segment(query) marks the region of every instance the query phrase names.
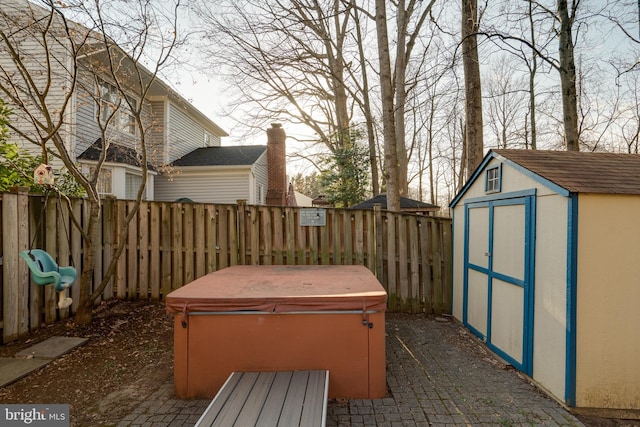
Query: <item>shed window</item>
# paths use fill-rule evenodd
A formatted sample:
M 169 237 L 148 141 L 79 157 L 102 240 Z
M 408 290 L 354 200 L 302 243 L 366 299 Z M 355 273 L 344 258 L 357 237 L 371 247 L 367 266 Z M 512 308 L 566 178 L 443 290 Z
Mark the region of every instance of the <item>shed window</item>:
M 501 192 L 501 165 L 496 166 L 486 170 L 486 175 L 485 192 L 490 193 Z

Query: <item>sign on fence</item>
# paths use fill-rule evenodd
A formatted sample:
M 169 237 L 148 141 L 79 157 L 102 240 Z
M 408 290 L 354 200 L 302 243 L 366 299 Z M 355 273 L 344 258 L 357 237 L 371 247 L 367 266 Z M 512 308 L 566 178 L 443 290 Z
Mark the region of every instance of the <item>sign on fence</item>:
M 320 208 L 301 208 L 300 213 L 300 226 L 326 226 L 326 209 Z

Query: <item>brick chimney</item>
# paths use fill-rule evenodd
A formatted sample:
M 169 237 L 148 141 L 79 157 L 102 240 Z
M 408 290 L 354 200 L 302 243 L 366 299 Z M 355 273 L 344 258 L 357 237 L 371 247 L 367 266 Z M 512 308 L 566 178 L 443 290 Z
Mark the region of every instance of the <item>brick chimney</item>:
M 285 206 L 286 202 L 287 189 L 286 184 L 286 147 L 285 142 L 286 136 L 285 132 L 280 123 L 272 123 L 272 127 L 267 130 L 267 158 L 268 180 L 268 187 L 266 197 L 266 205 Z

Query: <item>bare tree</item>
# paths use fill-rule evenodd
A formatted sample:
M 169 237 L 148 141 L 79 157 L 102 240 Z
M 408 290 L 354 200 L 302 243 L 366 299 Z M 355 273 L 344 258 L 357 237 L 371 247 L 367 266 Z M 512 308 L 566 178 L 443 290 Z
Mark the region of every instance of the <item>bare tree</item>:
M 389 40 L 388 36 L 386 2 L 383 0 L 375 0 L 376 9 L 375 16 L 378 50 L 379 68 L 382 108 L 382 115 L 384 138 L 385 176 L 387 191 L 387 209 L 391 211 L 400 211 L 400 171 L 398 158 L 397 139 L 395 124 L 395 113 L 390 54 L 389 49 Z
M 517 74 L 509 64 L 509 57 L 501 56 L 494 62 L 489 72 L 484 78 L 487 102 L 487 125 L 493 132 L 496 139 L 496 147 L 503 148 L 522 146 L 526 146 L 526 135 L 520 126 L 525 121 L 521 119 L 526 113 L 527 94 L 525 88 L 527 84 L 522 75 Z
M 317 0 L 308 2 L 299 0 L 266 2 L 256 0 L 243 2 L 223 1 L 212 7 L 209 3 L 197 8 L 204 30 L 206 45 L 202 47 L 216 73 L 226 78 L 235 91 L 230 108 L 242 112 L 242 120 L 246 126 L 262 131 L 266 122 L 274 120 L 287 121 L 294 125 L 302 124 L 314 132 L 320 142 L 333 151 L 348 141 L 354 100 L 349 97 L 347 68 L 358 65 L 345 59 L 345 44 L 352 27 L 352 17 L 349 1 L 324 2 Z
M 477 0 L 462 0 L 462 59 L 464 70 L 465 92 L 465 109 L 466 113 L 465 128 L 465 148 L 467 177 L 480 163 L 483 156 L 483 137 L 482 102 L 480 68 L 478 53 L 477 36 L 479 25 L 478 9 Z
M 43 155 L 45 162 L 61 162 L 84 190 L 89 204 L 89 211 L 83 227 L 78 218 L 71 218 L 83 236 L 83 254 L 80 291 L 75 320 L 79 324 L 91 322 L 93 305 L 113 276 L 118 258 L 123 250 L 129 223 L 136 213 L 145 190 L 147 175 L 147 130 L 150 123 L 145 115 L 147 106 L 145 100 L 159 70 L 169 57 L 176 41 L 175 23 L 178 4 L 164 12 L 146 3 L 124 10 L 118 10 L 119 3 L 96 0 L 88 5 L 81 1 L 64 4 L 51 0 L 44 0 L 37 5 L 21 0 L 7 0 L 0 14 L 0 94 L 14 109 L 16 120 L 11 125 L 11 130 L 24 143 L 38 149 Z M 126 124 L 135 128 L 137 150 L 142 177 L 135 205 L 129 211 L 116 250 L 100 284 L 92 290 L 94 267 L 102 202 L 98 187 L 98 181 L 112 138 L 112 131 L 125 108 L 130 121 Z M 99 160 L 88 176 L 76 162 L 77 148 L 71 141 L 75 126 L 71 121 L 73 104 L 85 102 L 87 98 L 96 103 L 101 143 Z M 98 75 L 108 81 L 112 91 L 107 102 L 104 92 L 97 91 L 93 77 Z M 142 67 L 140 62 L 151 46 L 157 56 L 152 70 Z M 174 29 L 162 32 L 162 25 L 168 25 Z M 162 40 L 151 40 L 154 34 Z

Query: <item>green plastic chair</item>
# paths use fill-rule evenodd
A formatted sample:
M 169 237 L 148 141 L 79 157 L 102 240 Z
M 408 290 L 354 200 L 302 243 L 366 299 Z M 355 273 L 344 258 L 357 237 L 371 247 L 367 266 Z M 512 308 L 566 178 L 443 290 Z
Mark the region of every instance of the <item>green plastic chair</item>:
M 39 285 L 46 285 L 53 284 L 56 291 L 61 292 L 70 287 L 76 278 L 77 274 L 76 270 L 73 266 L 59 267 L 53 258 L 46 251 L 39 249 L 32 249 L 18 253 L 26 262 L 31 272 L 32 281 Z

